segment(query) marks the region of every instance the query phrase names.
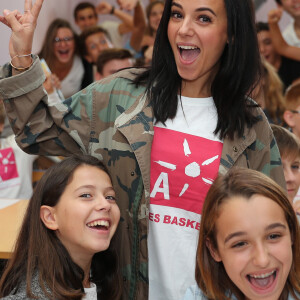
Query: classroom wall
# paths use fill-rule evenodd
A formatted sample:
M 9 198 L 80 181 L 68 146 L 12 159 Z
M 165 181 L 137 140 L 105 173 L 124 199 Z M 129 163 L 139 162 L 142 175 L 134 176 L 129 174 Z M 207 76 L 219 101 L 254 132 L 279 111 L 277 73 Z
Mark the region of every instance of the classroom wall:
M 48 26 L 51 21 L 56 18 L 64 18 L 70 21 L 76 31 L 77 28 L 73 21 L 73 11 L 75 7 L 81 0 L 44 0 L 43 8 L 42 8 L 38 22 L 33 45 L 33 53 L 37 53 L 40 49 Z M 0 53 L 0 66 L 10 59 L 8 51 L 8 45 L 10 34 L 10 29 L 0 23 L 0 38 L 1 42 Z M 267 21 L 267 13 L 271 8 L 275 7 L 275 0 L 255 0 L 259 6 L 257 13 L 257 20 L 262 21 Z M 24 7 L 24 0 L 0 0 L 0 13 L 2 14 L 5 8 L 12 10 L 17 9 L 23 13 Z M 283 29 L 290 19 L 286 14 L 280 24 Z M 102 21 L 111 18 L 115 19 L 114 17 L 108 16 L 101 16 Z M 95 4 L 100 2 L 99 0 L 87 0 Z M 117 5 L 115 0 L 108 0 L 111 4 Z M 142 0 L 143 5 L 146 6 L 149 0 Z

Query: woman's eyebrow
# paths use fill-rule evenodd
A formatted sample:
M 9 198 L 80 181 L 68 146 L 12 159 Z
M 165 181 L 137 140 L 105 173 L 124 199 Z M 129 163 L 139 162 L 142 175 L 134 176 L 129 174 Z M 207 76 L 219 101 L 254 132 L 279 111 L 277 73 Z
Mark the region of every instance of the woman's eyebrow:
M 204 11 L 208 11 L 212 13 L 212 14 L 216 16 L 215 12 L 211 9 L 207 7 L 200 7 L 202 8 L 197 8 L 195 11 L 199 12 Z M 182 6 L 179 4 L 175 2 L 173 2 L 171 6 L 175 6 L 181 9 L 182 9 Z

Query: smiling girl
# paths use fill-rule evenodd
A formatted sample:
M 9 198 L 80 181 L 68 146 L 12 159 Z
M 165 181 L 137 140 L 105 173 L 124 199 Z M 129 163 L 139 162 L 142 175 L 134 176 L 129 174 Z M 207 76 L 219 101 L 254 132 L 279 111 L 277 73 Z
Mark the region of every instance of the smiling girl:
M 16 245 L 15 251 L 0 281 L 0 296 L 4 299 L 26 299 L 36 297 L 40 299 L 83 299 L 87 300 L 102 299 L 118 299 L 119 293 L 116 256 L 114 250 L 109 246 L 118 224 L 120 216 L 120 211 L 116 203 L 116 198 L 107 169 L 98 159 L 90 156 L 73 156 L 48 169 L 38 184 L 30 201 Z
M 184 300 L 225 299 L 256 299 L 273 300 L 300 299 L 300 258 L 299 254 L 300 244 L 300 234 L 295 212 L 285 193 L 276 183 L 266 176 L 256 171 L 240 168 L 230 170 L 226 175 L 217 178 L 208 193 L 204 205 L 202 216 L 199 240 L 197 252 L 196 279 L 200 289 L 193 287 L 187 290 Z
M 155 39 L 152 66 L 148 69 L 135 69 L 125 70 L 91 85 L 64 102 L 53 105 L 49 104 L 48 99 L 39 83 L 42 82 L 38 58 L 20 56 L 25 52 L 30 54 L 33 33 L 38 14 L 35 9 L 19 18 L 18 13 L 6 11 L 0 20 L 13 28 L 10 55 L 19 68 L 3 67 L 3 78 L 0 82 L 0 93 L 3 98 L 20 146 L 30 152 L 67 156 L 71 153 L 88 153 L 102 160 L 109 169 L 117 196 L 123 222 L 120 225 L 119 251 L 124 299 L 174 300 L 182 297 L 187 288 L 194 283 L 195 254 L 202 208 L 207 191 L 219 173 L 224 174 L 235 165 L 257 170 L 271 177 L 284 187 L 285 183 L 278 149 L 267 120 L 261 109 L 249 96 L 260 74 L 260 58 L 254 21 L 253 0 L 167 0 Z M 15 76 L 7 78 L 10 70 Z M 26 8 L 32 1 L 26 0 Z M 33 62 L 32 67 L 24 71 Z
M 69 97 L 81 89 L 86 76 L 84 66 L 81 59 L 78 54 L 78 38 L 71 26 L 69 22 L 63 19 L 55 19 L 50 24 L 45 35 L 45 39 L 39 54 L 39 58 L 44 58 L 52 73 L 56 75 L 60 82 L 60 87 L 65 98 Z

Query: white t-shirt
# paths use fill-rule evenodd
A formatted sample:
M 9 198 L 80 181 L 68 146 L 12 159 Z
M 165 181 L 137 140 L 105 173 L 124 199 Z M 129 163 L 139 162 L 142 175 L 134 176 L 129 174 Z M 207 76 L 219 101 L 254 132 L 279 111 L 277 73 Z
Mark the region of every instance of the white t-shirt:
M 123 48 L 124 46 L 124 41 L 123 37 L 119 32 L 119 27 L 120 23 L 113 21 L 106 21 L 102 22 L 98 25 L 107 31 L 109 35 L 109 37 L 112 43 L 115 48 Z
M 17 199 L 29 199 L 32 194 L 32 177 L 33 161 L 38 157 L 35 155 L 30 155 L 22 151 L 16 143 L 14 134 L 6 138 L 0 138 L 0 145 L 1 143 L 0 152 L 0 198 Z
M 179 102 L 176 117 L 172 120 L 167 120 L 166 125 L 159 123 L 154 126 L 154 136 L 151 153 L 151 169 L 149 227 L 148 245 L 149 255 L 149 300 L 155 300 L 181 299 L 188 287 L 194 284 L 195 261 L 202 207 L 207 192 L 218 173 L 223 143 L 214 133 L 217 122 L 217 112 L 212 98 L 192 98 L 182 97 L 183 111 Z
M 70 71 L 66 77 L 61 81 L 61 90 L 65 99 L 69 98 L 70 97 L 76 93 L 81 90 L 81 84 L 83 79 L 84 73 L 84 69 L 83 64 L 81 58 L 76 55 L 75 55 L 72 67 Z
M 91 282 L 90 284 L 90 288 L 84 288 L 84 292 L 87 294 L 81 299 L 84 300 L 97 300 L 97 289 L 96 284 Z
M 300 47 L 300 40 L 297 35 L 294 28 L 294 21 L 292 21 L 286 28 L 283 33 L 283 36 L 287 43 L 293 46 Z

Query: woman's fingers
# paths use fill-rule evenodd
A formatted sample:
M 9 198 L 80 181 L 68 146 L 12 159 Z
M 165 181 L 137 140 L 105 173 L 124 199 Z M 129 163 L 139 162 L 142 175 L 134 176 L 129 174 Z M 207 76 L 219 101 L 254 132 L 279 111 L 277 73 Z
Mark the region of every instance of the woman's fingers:
M 14 32 L 20 31 L 22 27 L 22 26 L 17 18 L 21 15 L 19 11 L 15 10 L 14 11 L 4 10 L 4 18 L 5 18 L 8 25 Z
M 7 21 L 4 16 L 0 16 L 0 22 L 9 27 L 10 29 L 11 27 Z
M 36 21 L 38 17 L 44 0 L 36 0 L 36 1 L 33 6 L 31 10 L 33 17 L 34 15 L 34 17 Z M 30 1 L 31 3 L 31 0 Z
M 29 11 L 31 10 L 32 6 L 32 0 L 25 0 L 24 5 L 24 12 Z

